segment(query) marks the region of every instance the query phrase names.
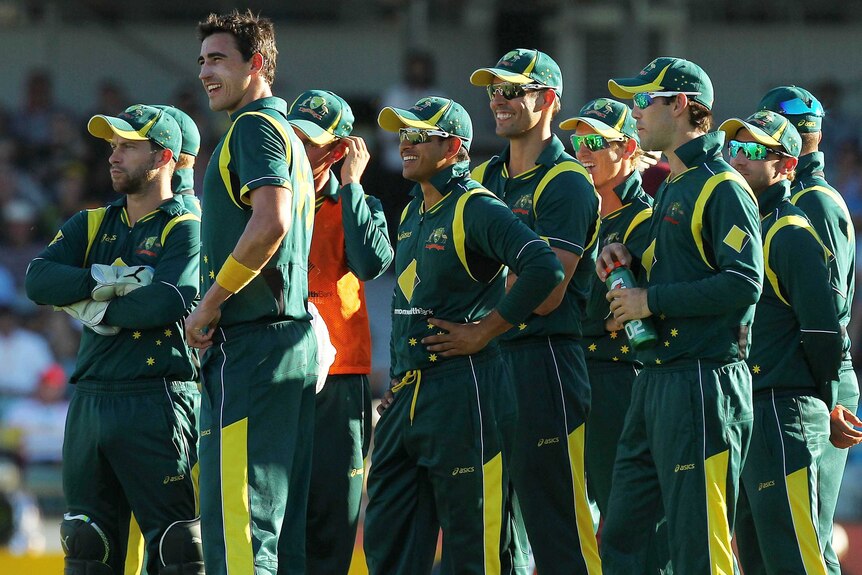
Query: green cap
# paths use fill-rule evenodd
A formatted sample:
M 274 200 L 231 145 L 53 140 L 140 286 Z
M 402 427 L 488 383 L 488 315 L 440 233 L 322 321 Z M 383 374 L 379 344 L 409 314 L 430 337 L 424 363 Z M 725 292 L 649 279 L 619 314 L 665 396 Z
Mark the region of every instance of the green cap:
M 632 111 L 628 106 L 615 100 L 604 98 L 600 98 L 591 101 L 582 107 L 577 116 L 565 120 L 558 125 L 562 130 L 575 130 L 580 122 L 585 123 L 602 136 L 609 139 L 632 138 L 639 142 L 637 131 L 636 121 L 632 116 Z
M 800 133 L 812 133 L 821 131 L 822 118 L 826 115 L 822 105 L 810 92 L 803 88 L 795 86 L 781 86 L 772 89 L 763 96 L 756 109 L 769 110 L 782 114 L 790 120 Z
M 175 119 L 163 110 L 147 105 L 138 104 L 129 107 L 116 117 L 101 115 L 92 116 L 88 124 L 88 131 L 95 137 L 110 141 L 115 134 L 128 140 L 143 141 L 150 140 L 162 147 L 171 151 L 175 160 L 179 157 L 182 144 L 181 130 Z
M 537 83 L 552 88 L 561 96 L 563 87 L 561 71 L 557 63 L 548 55 L 538 50 L 518 48 L 509 52 L 502 57 L 494 67 L 478 69 L 471 74 L 470 81 L 473 85 L 482 86 L 493 84 L 496 80 L 500 80 L 517 84 L 528 84 Z
M 314 143 L 320 145 L 325 145 L 337 138 L 348 136 L 352 132 L 354 121 L 354 115 L 348 103 L 333 92 L 320 90 L 308 90 L 299 95 L 290 106 L 287 118 L 290 123 L 301 131 Z
M 382 109 L 378 117 L 378 123 L 385 131 L 396 132 L 403 127 L 411 127 L 429 130 L 438 129 L 460 138 L 468 151 L 472 138 L 472 123 L 469 115 L 461 105 L 450 99 L 432 96 L 421 99 L 409 109 L 405 110 L 392 107 Z
M 720 125 L 718 130 L 724 133 L 727 140 L 734 138 L 739 129 L 746 129 L 757 142 L 773 148 L 779 147 L 792 156 L 798 157 L 802 147 L 801 137 L 798 131 L 789 120 L 780 114 L 767 110 L 760 110 L 744 120 L 736 118 L 728 119 Z
M 654 60 L 641 71 L 636 78 L 615 78 L 608 81 L 609 91 L 615 96 L 621 98 L 630 98 L 635 94 L 643 92 L 675 92 L 700 93 L 689 97 L 693 100 L 703 105 L 708 109 L 712 108 L 714 97 L 713 87 L 711 81 L 705 71 L 696 64 L 685 59 L 669 57 L 662 57 Z
M 196 157 L 199 153 L 201 140 L 200 133 L 193 119 L 187 114 L 181 110 L 175 107 L 166 105 L 153 105 L 152 107 L 164 110 L 168 114 L 175 119 L 180 128 L 182 138 L 181 153 Z

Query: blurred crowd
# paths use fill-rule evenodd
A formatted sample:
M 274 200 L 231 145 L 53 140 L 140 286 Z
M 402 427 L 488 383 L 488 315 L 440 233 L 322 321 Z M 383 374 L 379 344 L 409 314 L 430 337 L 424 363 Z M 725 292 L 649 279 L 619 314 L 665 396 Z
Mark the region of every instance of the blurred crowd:
M 62 505 L 59 471 L 65 415 L 72 389 L 67 380 L 74 367 L 81 327 L 66 314 L 58 313 L 47 307 L 37 307 L 24 297 L 22 284 L 27 266 L 52 238 L 61 224 L 80 209 L 97 207 L 115 199 L 107 166 L 108 144 L 86 134 L 87 120 L 96 113 L 117 113 L 135 102 L 118 83 L 108 79 L 101 82 L 86 113 L 75 113 L 55 94 L 49 73 L 33 69 L 25 83 L 16 109 L 0 109 L 0 493 L 6 493 L 5 505 L 12 510 L 12 501 L 27 512 L 28 490 L 35 493 L 49 513 L 58 510 L 51 508 L 51 496 Z M 842 193 L 856 221 L 857 230 L 862 230 L 862 120 L 842 110 L 840 86 L 828 82 L 809 87 L 828 110 L 823 126 L 828 181 Z M 373 160 L 366 187 L 383 201 L 391 233 L 397 228 L 397 215 L 407 199 L 403 192 L 410 187 L 400 177 L 400 162 L 392 162 L 386 149 L 372 151 Z M 195 119 L 203 138 L 197 166 L 207 166 L 208 154 L 224 130 L 227 120 L 202 106 L 203 97 L 192 87 L 173 94 L 168 102 L 150 102 L 177 106 Z M 406 66 L 404 81 L 383 92 L 374 104 L 407 106 L 434 85 L 433 61 Z M 862 521 L 862 449 L 851 450 L 836 520 Z M 852 335 L 856 369 L 862 368 L 862 300 L 857 292 Z M 0 500 L 0 544 L 4 539 L 4 500 Z M 16 544 L 21 550 L 40 545 L 37 539 Z M 202 167 L 196 175 L 198 193 L 203 175 Z M 387 144 L 386 139 L 377 139 L 379 148 Z M 475 153 L 475 163 L 487 159 Z M 375 118 L 356 118 L 371 124 Z M 377 346 L 387 347 L 387 342 L 376 342 Z

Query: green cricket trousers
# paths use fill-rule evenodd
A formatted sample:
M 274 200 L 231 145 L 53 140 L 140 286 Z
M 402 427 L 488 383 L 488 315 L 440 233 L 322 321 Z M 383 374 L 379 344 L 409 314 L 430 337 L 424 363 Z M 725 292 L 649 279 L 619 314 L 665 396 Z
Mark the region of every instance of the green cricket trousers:
M 305 573 L 305 533 L 314 423 L 314 392 L 317 366 L 315 338 L 309 322 L 283 321 L 275 323 L 249 323 L 218 329 L 213 346 L 206 351 L 202 364 L 204 391 L 201 413 L 201 436 L 200 447 L 201 523 L 205 564 L 208 575 L 292 575 Z
M 668 365 L 645 367 L 635 380 L 632 399 L 620 441 L 614 468 L 608 513 L 603 529 L 602 560 L 605 575 L 627 575 L 638 572 L 645 564 L 650 532 L 663 504 L 666 518 L 671 559 L 675 573 L 687 575 L 730 575 L 736 569 L 731 542 L 741 470 L 747 452 L 752 431 L 753 415 L 750 372 L 743 361 L 723 365 L 699 360 L 679 360 Z

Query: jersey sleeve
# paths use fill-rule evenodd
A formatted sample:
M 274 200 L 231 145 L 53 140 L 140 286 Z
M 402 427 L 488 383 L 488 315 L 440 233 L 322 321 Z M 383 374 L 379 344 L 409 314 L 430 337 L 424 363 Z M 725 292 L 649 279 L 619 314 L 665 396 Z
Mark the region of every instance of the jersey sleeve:
M 816 189 L 798 196 L 795 203 L 806 215 L 819 236 L 823 244 L 835 260 L 837 271 L 831 282 L 834 306 L 839 310 L 848 309 L 853 295 L 855 265 L 854 258 L 850 255 L 856 250 L 849 238 L 855 238 L 852 221 L 846 216 L 846 206 L 838 203 L 835 198 Z
M 296 152 L 292 148 L 290 139 L 285 137 L 276 126 L 277 120 L 264 118 L 262 114 L 248 114 L 238 118 L 232 130 L 228 144 L 231 157 L 236 161 L 231 161 L 230 165 L 237 175 L 239 187 L 236 200 L 247 206 L 251 206 L 250 192 L 259 187 L 268 186 L 282 187 L 292 191 L 290 174 L 295 170 Z
M 564 278 L 561 264 L 546 242 L 539 237 L 516 217 L 506 205 L 491 196 L 483 194 L 470 198 L 465 207 L 464 220 L 466 224 L 466 246 L 486 257 L 507 266 L 517 274 L 518 279 L 510 290 L 497 306 L 497 310 L 506 321 L 516 324 L 527 318 L 532 312 Z
M 564 168 L 551 179 L 543 189 L 537 189 L 533 207 L 535 214 L 534 231 L 552 247 L 568 251 L 580 256 L 597 239 L 599 216 L 599 199 L 583 167 L 573 161 L 557 165 L 554 169 Z
M 200 220 L 193 216 L 174 225 L 165 239 L 162 252 L 156 264 L 152 283 L 131 292 L 125 296 L 111 299 L 103 322 L 109 325 L 124 328 L 145 329 L 158 327 L 176 322 L 186 315 L 199 291 Z
M 95 285 L 85 261 L 87 249 L 88 232 L 87 225 L 88 218 L 87 211 L 81 211 L 68 220 L 58 232 L 52 241 L 29 265 L 25 277 L 25 289 L 28 297 L 38 304 L 61 306 L 68 305 L 90 297 L 91 292 Z
M 381 202 L 377 198 L 365 194 L 361 184 L 347 184 L 340 191 L 345 242 L 345 250 L 348 268 L 362 281 L 368 281 L 381 275 L 390 265 L 395 255 L 389 240 L 387 225 Z
M 774 271 L 799 323 L 803 352 L 812 374 L 824 399 L 831 409 L 837 400 L 838 373 L 843 355 L 841 334 L 838 316 L 829 291 L 823 288 L 831 282 L 826 250 L 817 237 L 802 227 L 788 226 L 778 231 L 772 241 L 782 248 L 770 254 L 770 265 Z
M 669 317 L 686 317 L 719 315 L 757 303 L 762 290 L 763 276 L 763 261 L 759 214 L 755 201 L 746 189 L 733 180 L 727 180 L 720 183 L 706 203 L 703 221 L 702 239 L 706 256 L 715 272 L 706 278 L 688 282 L 655 285 L 648 287 L 648 305 L 652 314 L 664 314 Z

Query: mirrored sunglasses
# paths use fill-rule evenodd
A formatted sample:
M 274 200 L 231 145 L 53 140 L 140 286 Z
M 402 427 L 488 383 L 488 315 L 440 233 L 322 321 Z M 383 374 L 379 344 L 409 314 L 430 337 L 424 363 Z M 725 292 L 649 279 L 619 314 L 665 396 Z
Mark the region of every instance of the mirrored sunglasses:
M 610 147 L 610 142 L 620 142 L 625 140 L 621 138 L 610 140 L 598 134 L 588 134 L 586 135 L 572 135 L 571 140 L 573 148 L 576 153 L 580 150 L 582 145 L 585 145 L 591 152 L 596 152 Z
M 781 151 L 770 148 L 758 142 L 741 142 L 737 140 L 730 140 L 728 144 L 728 151 L 731 159 L 735 158 L 741 149 L 747 159 L 755 161 L 763 161 L 768 159 L 768 153 L 774 153 L 783 156 L 791 157 L 789 155 Z
M 439 136 L 445 138 L 451 137 L 452 135 L 444 131 L 427 129 L 413 128 L 401 128 L 399 131 L 399 139 L 401 143 L 406 142 L 412 144 L 419 144 L 428 142 L 432 136 Z
M 491 84 L 486 87 L 489 99 L 493 100 L 496 94 L 500 94 L 504 99 L 508 100 L 523 97 L 527 92 L 550 88 L 540 84 L 517 84 L 509 82 L 503 82 L 496 84 Z
M 822 117 L 825 115 L 824 110 L 819 101 L 813 100 L 809 103 L 799 98 L 794 98 L 794 99 L 779 103 L 778 106 L 783 114 L 792 115 L 813 115 L 817 117 Z
M 644 92 L 638 93 L 633 96 L 634 104 L 641 109 L 645 109 L 653 103 L 655 98 L 662 97 L 672 97 L 680 94 L 684 94 L 688 96 L 693 96 L 700 95 L 702 92 L 661 91 L 663 92 Z

